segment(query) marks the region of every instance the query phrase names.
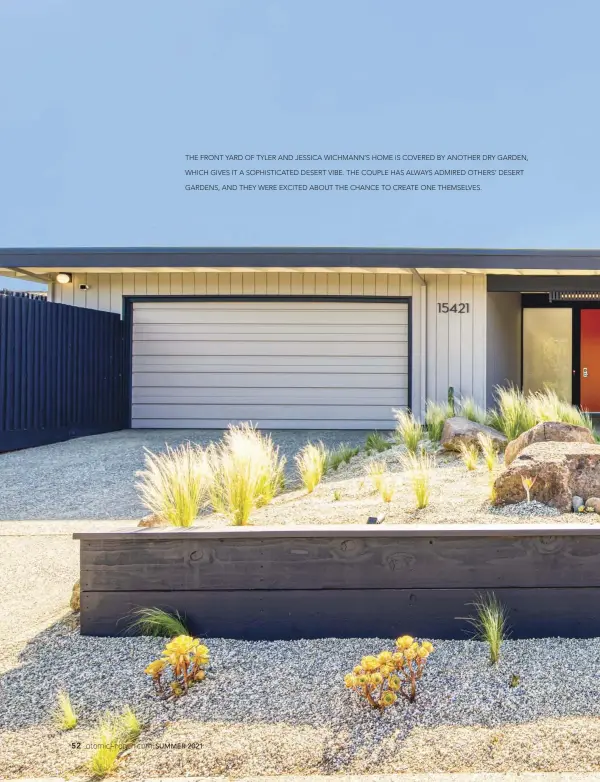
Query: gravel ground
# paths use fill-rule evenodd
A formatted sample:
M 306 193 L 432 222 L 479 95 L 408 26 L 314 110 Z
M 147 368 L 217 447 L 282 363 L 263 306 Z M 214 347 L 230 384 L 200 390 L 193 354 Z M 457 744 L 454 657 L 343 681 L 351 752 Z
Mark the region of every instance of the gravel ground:
M 220 438 L 222 432 L 215 430 L 124 430 L 119 432 L 74 439 L 66 442 L 8 453 L 0 454 L 0 520 L 127 519 L 139 519 L 147 512 L 139 502 L 134 486 L 135 472 L 143 466 L 144 446 L 156 451 L 164 449 L 165 443 L 175 447 L 188 439 L 203 446 Z M 308 440 L 321 440 L 330 448 L 344 441 L 354 445 L 363 445 L 367 432 L 356 430 L 341 431 L 332 430 L 278 430 L 272 432 L 273 439 L 287 459 L 289 472 L 293 472 L 293 457 Z
M 382 714 L 373 711 L 343 686 L 343 675 L 365 654 L 392 647 L 390 639 L 334 639 L 288 642 L 246 642 L 208 638 L 212 661 L 207 680 L 182 699 L 167 703 L 156 698 L 142 668 L 159 653 L 163 642 L 155 639 L 86 639 L 61 623 L 39 635 L 24 653 L 21 666 L 5 674 L 0 683 L 0 767 L 6 775 L 74 774 L 90 756 L 94 722 L 104 710 L 131 706 L 145 723 L 145 731 L 119 772 L 127 778 L 186 774 L 268 775 L 303 773 L 370 773 L 468 771 L 600 771 L 600 639 L 578 640 L 553 639 L 505 642 L 500 664 L 490 667 L 485 645 L 471 641 L 434 641 L 436 650 L 429 660 L 415 705 L 402 701 Z M 53 729 L 51 715 L 57 690 L 67 688 L 80 721 L 76 730 L 63 734 Z M 520 677 L 516 688 L 509 685 L 513 673 Z
M 112 522 L 79 522 L 47 523 L 41 522 L 13 523 L 0 523 L 0 593 L 2 597 L 2 610 L 0 614 L 0 674 L 18 664 L 19 655 L 28 641 L 68 613 L 72 586 L 79 575 L 79 542 L 72 540 L 72 532 L 84 530 L 106 529 L 108 525 L 119 529 L 123 525 Z
M 362 452 L 337 470 L 327 474 L 319 486 L 310 495 L 302 488 L 283 493 L 270 504 L 252 513 L 251 523 L 257 525 L 287 525 L 365 523 L 370 516 L 386 515 L 383 523 L 404 524 L 523 524 L 572 523 L 591 525 L 600 523 L 598 514 L 561 514 L 555 509 L 535 501 L 519 503 L 499 508 L 491 506 L 489 499 L 490 489 L 489 473 L 482 464 L 474 471 L 468 471 L 457 455 L 441 452 L 436 455 L 436 469 L 432 470 L 430 503 L 425 509 L 416 510 L 409 476 L 401 470 L 400 459 L 404 452 L 403 447 L 395 446 L 381 454 L 369 455 Z M 386 462 L 388 471 L 393 474 L 396 490 L 391 504 L 383 502 L 367 474 L 368 463 L 374 460 Z M 221 515 L 211 514 L 202 517 L 197 523 L 203 526 L 220 526 L 228 522 Z

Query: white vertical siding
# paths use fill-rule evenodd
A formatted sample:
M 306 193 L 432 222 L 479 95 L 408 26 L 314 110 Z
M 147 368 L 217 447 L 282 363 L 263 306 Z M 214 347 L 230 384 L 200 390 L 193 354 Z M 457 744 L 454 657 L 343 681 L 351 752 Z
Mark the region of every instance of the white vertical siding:
M 75 274 L 71 285 L 54 285 L 51 294 L 53 301 L 122 313 L 122 295 L 350 295 L 407 296 L 412 300 L 412 408 L 416 414 L 423 415 L 426 398 L 446 400 L 449 386 L 453 386 L 457 395 L 472 396 L 482 405 L 486 403 L 486 275 L 456 274 L 432 274 L 426 276 L 426 288 L 412 274 L 340 272 L 157 272 L 153 273 L 113 273 Z M 442 313 L 438 311 L 438 303 L 468 304 L 468 313 Z M 90 285 L 89 291 L 78 291 L 80 282 Z

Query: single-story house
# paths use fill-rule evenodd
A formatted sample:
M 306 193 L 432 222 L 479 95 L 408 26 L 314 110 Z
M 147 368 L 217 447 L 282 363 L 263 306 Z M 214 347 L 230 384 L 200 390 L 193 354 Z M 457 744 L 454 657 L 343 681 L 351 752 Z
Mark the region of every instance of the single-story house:
M 563 398 L 600 413 L 600 251 L 317 248 L 0 249 L 0 273 L 48 283 L 48 297 L 53 302 L 120 313 L 129 326 L 131 354 L 131 427 L 223 427 L 232 421 L 251 420 L 266 428 L 349 428 L 384 429 L 393 426 L 393 408 L 408 407 L 422 417 L 427 399 L 445 400 L 451 386 L 456 396 L 472 397 L 481 406 L 492 403 L 495 385 L 511 383 L 525 389 L 556 388 Z

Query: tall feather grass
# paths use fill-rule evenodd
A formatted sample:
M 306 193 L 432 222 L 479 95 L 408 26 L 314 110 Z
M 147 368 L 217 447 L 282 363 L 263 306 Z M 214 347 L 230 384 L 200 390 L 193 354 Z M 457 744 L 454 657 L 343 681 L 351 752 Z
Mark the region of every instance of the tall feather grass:
M 130 625 L 130 630 L 139 632 L 139 634 L 147 636 L 172 638 L 181 635 L 190 635 L 189 629 L 184 618 L 176 610 L 172 613 L 157 607 L 150 607 L 136 609 L 131 613 L 134 620 Z
M 489 413 L 489 423 L 512 440 L 538 423 L 546 421 L 554 421 L 567 423 L 585 427 L 593 432 L 593 424 L 591 416 L 586 412 L 571 404 L 562 400 L 554 390 L 550 389 L 525 394 L 514 386 L 496 388 L 496 408 Z
M 489 472 L 492 473 L 497 466 L 498 456 L 498 449 L 492 438 L 489 434 L 480 431 L 477 436 L 480 449 L 486 466 Z
M 463 442 L 459 442 L 459 450 L 461 458 L 468 471 L 473 471 L 477 468 L 479 456 L 479 450 L 477 446 L 473 444 Z
M 403 444 L 409 453 L 416 453 L 424 434 L 423 428 L 420 422 L 409 412 L 405 410 L 395 410 L 394 413 L 397 423 L 396 428 L 396 439 Z
M 488 414 L 486 409 L 477 404 L 471 397 L 465 397 L 460 400 L 458 407 L 458 415 L 480 424 L 486 424 L 488 419 Z
M 295 458 L 297 469 L 303 484 L 308 492 L 311 494 L 321 481 L 326 470 L 328 454 L 326 449 L 322 442 L 315 443 L 307 443 L 306 445 Z
M 95 742 L 96 748 L 89 765 L 89 769 L 95 778 L 103 778 L 115 770 L 119 755 L 133 745 L 141 733 L 141 727 L 137 717 L 130 707 L 126 707 L 120 715 L 107 711 L 99 720 Z
M 447 419 L 453 416 L 453 411 L 449 403 L 437 403 L 432 400 L 428 400 L 426 404 L 425 425 L 428 437 L 433 443 L 440 443 L 444 425 Z
M 499 659 L 502 644 L 508 634 L 507 613 L 506 609 L 493 593 L 487 593 L 482 595 L 478 595 L 472 605 L 475 609 L 475 617 L 465 617 L 474 629 L 475 638 L 487 643 L 489 648 L 490 662 L 495 665 Z
M 72 706 L 68 693 L 64 691 L 60 691 L 57 696 L 57 705 L 54 716 L 58 728 L 63 731 L 67 731 L 76 727 L 78 719 L 76 714 Z
M 224 515 L 235 525 L 247 525 L 252 512 L 256 509 L 270 503 L 283 487 L 285 458 L 281 457 L 270 436 L 263 434 L 250 424 L 244 423 L 237 426 L 231 425 L 225 433 L 221 442 L 211 448 L 209 454 L 212 478 L 209 488 L 210 499 L 214 510 Z
M 496 388 L 496 408 L 492 410 L 489 417 L 491 426 L 504 433 L 509 440 L 513 440 L 523 432 L 529 429 L 537 423 L 535 416 L 529 405 L 526 397 L 521 390 L 513 386 Z
M 403 470 L 408 473 L 417 509 L 423 509 L 429 504 L 431 493 L 431 477 L 436 464 L 434 456 L 422 449 L 419 453 L 408 453 L 401 456 L 400 461 Z
M 166 451 L 158 454 L 146 449 L 145 462 L 145 469 L 137 472 L 138 481 L 136 485 L 142 503 L 156 516 L 174 526 L 183 527 L 190 527 L 198 515 L 201 505 L 207 498 L 212 475 L 206 451 L 196 446 L 187 443 L 176 448 L 166 447 Z

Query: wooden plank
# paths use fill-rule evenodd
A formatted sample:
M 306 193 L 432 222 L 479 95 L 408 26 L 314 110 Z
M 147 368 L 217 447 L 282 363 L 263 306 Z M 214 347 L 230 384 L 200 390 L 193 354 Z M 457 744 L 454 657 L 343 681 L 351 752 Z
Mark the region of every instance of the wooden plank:
M 463 639 L 468 636 L 469 626 L 462 617 L 469 616 L 476 593 L 468 589 L 414 589 L 358 590 L 339 590 L 222 591 L 138 592 L 81 592 L 81 633 L 85 635 L 106 636 L 126 634 L 129 622 L 128 617 L 135 608 L 155 606 L 178 611 L 186 616 L 191 632 L 198 635 L 249 640 L 278 640 L 338 637 L 393 638 L 406 633 L 433 639 Z M 508 619 L 513 638 L 562 637 L 583 638 L 600 636 L 600 589 L 593 588 L 542 589 L 497 589 L 496 595 L 508 609 Z
M 186 538 L 192 539 L 263 538 L 275 538 L 290 537 L 299 539 L 325 537 L 381 538 L 390 537 L 404 538 L 425 537 L 429 539 L 455 537 L 511 538 L 540 537 L 547 541 L 564 537 L 600 537 L 600 524 L 581 524 L 577 522 L 554 522 L 535 524 L 460 524 L 417 524 L 409 526 L 402 524 L 385 524 L 375 527 L 365 524 L 296 525 L 289 527 L 263 526 L 225 526 L 218 528 L 196 526 L 189 528 L 143 528 L 131 527 L 111 531 L 73 532 L 73 539 L 92 540 L 154 538 L 159 540 Z
M 81 552 L 82 588 L 90 591 L 201 590 L 249 589 L 274 590 L 296 589 L 319 590 L 327 589 L 470 588 L 484 590 L 512 587 L 600 587 L 600 537 L 522 538 L 354 538 L 349 530 L 347 538 L 262 538 L 217 540 L 153 539 L 83 541 Z

